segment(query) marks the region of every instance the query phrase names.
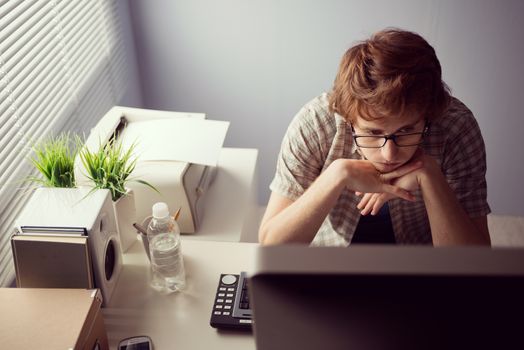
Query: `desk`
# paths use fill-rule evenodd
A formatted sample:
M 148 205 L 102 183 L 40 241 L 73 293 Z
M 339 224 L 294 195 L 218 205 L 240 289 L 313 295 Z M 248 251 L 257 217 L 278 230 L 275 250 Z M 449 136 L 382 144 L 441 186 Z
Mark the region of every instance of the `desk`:
M 147 335 L 152 338 L 155 350 L 215 349 L 242 350 L 256 349 L 253 334 L 230 331 L 218 331 L 209 325 L 212 307 L 220 273 L 238 273 L 243 270 L 253 269 L 254 263 L 254 253 L 257 243 L 238 243 L 183 240 L 182 245 L 187 278 L 187 287 L 184 292 L 165 295 L 154 291 L 149 285 L 150 267 L 141 242 L 137 241 L 124 256 L 124 266 L 116 289 L 108 306 L 102 310 L 111 348 L 116 349 L 119 340 L 130 336 Z
M 116 289 L 108 306 L 102 310 L 111 348 L 116 350 L 119 340 L 127 337 L 146 334 L 152 338 L 155 350 L 172 349 L 178 350 L 193 349 L 255 349 L 254 337 L 248 333 L 218 331 L 209 325 L 214 298 L 220 273 L 236 273 L 253 267 L 252 259 L 256 245 L 252 243 L 227 243 L 255 239 L 259 221 L 252 216 L 256 208 L 256 164 L 258 153 L 257 149 L 223 148 L 219 158 L 217 175 L 207 194 L 203 221 L 198 231 L 193 234 L 182 235 L 182 246 L 187 278 L 187 287 L 184 292 L 165 295 L 156 292 L 149 286 L 150 276 L 150 266 L 141 242 L 137 241 L 123 256 L 124 266 Z
M 201 226 L 195 234 L 183 234 L 183 240 L 204 240 L 237 242 L 242 241 L 257 241 L 258 221 L 256 217 L 257 213 L 256 193 L 257 187 L 257 177 L 256 166 L 258 153 L 258 149 L 234 148 L 223 148 L 220 153 L 216 177 L 207 194 L 205 200 L 204 214 Z

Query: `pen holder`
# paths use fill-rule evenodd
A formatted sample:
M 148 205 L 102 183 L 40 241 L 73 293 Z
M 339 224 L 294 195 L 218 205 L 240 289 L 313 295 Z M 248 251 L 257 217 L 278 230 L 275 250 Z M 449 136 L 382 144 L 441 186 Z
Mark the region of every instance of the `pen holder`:
M 150 261 L 149 243 L 147 235 L 142 232 L 139 231 L 146 255 Z M 143 220 L 141 225 L 143 228 L 147 228 L 152 218 L 152 216 L 148 216 Z

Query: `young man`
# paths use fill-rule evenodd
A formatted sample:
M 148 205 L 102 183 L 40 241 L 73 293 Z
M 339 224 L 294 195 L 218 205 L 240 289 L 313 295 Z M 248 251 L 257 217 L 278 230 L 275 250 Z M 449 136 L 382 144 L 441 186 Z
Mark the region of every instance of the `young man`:
M 270 186 L 272 193 L 259 232 L 259 239 L 264 244 L 299 242 L 321 245 L 347 246 L 352 243 L 384 243 L 449 245 L 490 244 L 486 215 L 491 211 L 486 200 L 486 167 L 484 143 L 477 123 L 469 109 L 457 99 L 450 96 L 447 87 L 441 80 L 441 67 L 434 50 L 424 39 L 415 33 L 393 29 L 389 29 L 377 33 L 367 40 L 349 49 L 342 59 L 333 90 L 314 99 L 304 106 L 294 118 L 284 138 L 278 160 L 276 174 Z

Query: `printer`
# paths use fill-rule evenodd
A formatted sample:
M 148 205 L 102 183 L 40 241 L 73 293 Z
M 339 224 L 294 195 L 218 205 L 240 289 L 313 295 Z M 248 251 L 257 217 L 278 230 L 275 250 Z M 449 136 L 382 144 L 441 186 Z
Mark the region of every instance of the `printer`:
M 136 222 L 141 223 L 151 215 L 152 205 L 157 202 L 166 202 L 173 213 L 180 208 L 180 214 L 177 220 L 182 234 L 196 233 L 204 217 L 204 205 L 207 192 L 216 174 L 218 157 L 229 123 L 225 122 L 205 120 L 205 114 L 164 111 L 115 106 L 105 114 L 91 131 L 83 146 L 94 152 L 115 138 L 125 148 L 134 145 L 133 155 L 137 160 L 131 179 L 143 180 L 154 186 L 159 192 L 137 182 L 129 181 L 126 186 L 133 191 L 134 200 L 136 208 Z M 90 181 L 87 177 L 81 161 L 78 156 L 75 162 L 75 175 L 78 185 L 89 185 Z M 212 152 L 202 148 L 202 138 L 213 139 Z M 204 157 L 215 152 L 215 156 L 211 161 L 199 159 L 198 150 Z M 200 130 L 208 127 L 213 122 L 214 134 L 209 138 L 209 129 L 201 134 Z M 170 135 L 168 128 L 177 128 Z M 183 144 L 177 143 L 179 138 Z M 179 135 L 170 137 L 173 133 Z

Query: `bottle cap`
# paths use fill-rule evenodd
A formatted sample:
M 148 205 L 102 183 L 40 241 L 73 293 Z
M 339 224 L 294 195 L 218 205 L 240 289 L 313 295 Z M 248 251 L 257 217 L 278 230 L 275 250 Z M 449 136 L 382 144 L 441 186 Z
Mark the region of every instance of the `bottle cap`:
M 153 217 L 158 219 L 167 217 L 168 215 L 169 217 L 169 209 L 167 204 L 163 202 L 158 202 L 154 204 L 152 208 L 152 213 Z

